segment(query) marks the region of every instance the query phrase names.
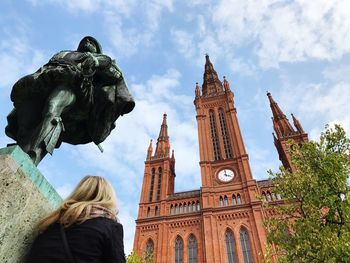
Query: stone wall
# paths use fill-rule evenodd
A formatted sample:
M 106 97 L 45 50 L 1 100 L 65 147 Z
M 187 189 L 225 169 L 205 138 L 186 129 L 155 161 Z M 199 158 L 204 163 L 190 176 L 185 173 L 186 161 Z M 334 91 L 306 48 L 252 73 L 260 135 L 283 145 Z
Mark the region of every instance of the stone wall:
M 13 146 L 0 149 L 0 262 L 5 263 L 18 263 L 23 262 L 23 259 L 35 236 L 33 230 L 38 221 L 60 204 L 62 200 L 53 187 L 47 181 L 30 159 L 18 146 Z

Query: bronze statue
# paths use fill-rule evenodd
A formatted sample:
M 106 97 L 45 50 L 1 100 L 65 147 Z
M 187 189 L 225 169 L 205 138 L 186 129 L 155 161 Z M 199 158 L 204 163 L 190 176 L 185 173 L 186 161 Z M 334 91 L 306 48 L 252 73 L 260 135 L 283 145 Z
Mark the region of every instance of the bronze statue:
M 30 156 L 36 165 L 42 160 L 47 153 L 52 154 L 54 149 L 59 147 L 63 141 L 72 144 L 84 144 L 92 142 L 99 146 L 115 127 L 115 122 L 119 116 L 131 112 L 135 105 L 133 98 L 129 92 L 121 71 L 113 59 L 102 54 L 101 46 L 95 38 L 88 36 L 82 39 L 76 51 L 62 51 L 54 55 L 47 64 L 34 73 L 23 77 L 14 84 L 11 94 L 14 108 L 7 118 L 8 122 L 5 133 L 16 141 L 19 146 Z

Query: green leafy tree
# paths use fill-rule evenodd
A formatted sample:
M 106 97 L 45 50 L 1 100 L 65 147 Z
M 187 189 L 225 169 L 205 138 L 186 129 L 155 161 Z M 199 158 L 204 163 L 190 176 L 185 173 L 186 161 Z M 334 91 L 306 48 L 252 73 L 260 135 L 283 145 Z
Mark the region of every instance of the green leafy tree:
M 127 256 L 126 261 L 126 263 L 154 263 L 153 254 L 154 253 L 149 252 L 145 252 L 143 256 L 143 257 L 138 256 L 136 252 L 134 251 L 133 251 Z
M 135 251 L 132 251 L 126 258 L 126 263 L 142 263 L 141 259 L 137 254 Z
M 321 262 L 331 263 L 350 262 L 350 206 L 349 185 L 350 163 L 350 140 L 346 137 L 345 130 L 336 124 L 333 129 L 326 126 L 326 130 L 321 135 L 319 142 L 309 142 L 302 145 L 295 145 L 291 142 L 291 160 L 296 171 L 292 173 L 282 168 L 278 173 L 270 172 L 274 185 L 274 191 L 282 196 L 284 200 L 284 205 L 278 206 L 268 205 L 267 209 L 274 210 L 275 217 L 266 220 L 266 227 L 268 231 L 269 248 L 273 248 L 278 257 L 278 262 Z M 275 255 L 270 254 L 269 260 Z

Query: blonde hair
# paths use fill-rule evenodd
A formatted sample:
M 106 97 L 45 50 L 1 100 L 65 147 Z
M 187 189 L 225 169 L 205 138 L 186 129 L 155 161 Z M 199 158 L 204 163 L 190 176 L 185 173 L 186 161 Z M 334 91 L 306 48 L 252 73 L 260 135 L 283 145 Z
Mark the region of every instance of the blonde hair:
M 93 206 L 100 206 L 109 211 L 116 216 L 118 212 L 116 196 L 113 188 L 109 182 L 105 178 L 98 176 L 85 176 L 79 183 L 70 195 L 60 206 L 60 207 L 51 213 L 38 223 L 37 230 L 40 234 L 47 229 L 52 223 L 58 222 L 65 227 L 68 227 L 75 223 L 79 224 L 84 222 L 91 217 L 89 217 L 92 207 Z

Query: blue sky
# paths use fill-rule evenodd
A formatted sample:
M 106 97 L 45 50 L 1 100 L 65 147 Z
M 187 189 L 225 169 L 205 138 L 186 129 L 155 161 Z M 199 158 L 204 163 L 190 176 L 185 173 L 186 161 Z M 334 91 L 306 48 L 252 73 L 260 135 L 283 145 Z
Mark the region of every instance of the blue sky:
M 61 195 L 65 197 L 85 174 L 103 175 L 112 182 L 118 195 L 121 221 L 124 225 L 126 254 L 132 249 L 134 230 L 147 147 L 151 138 L 156 139 L 159 132 L 163 112 L 167 112 L 171 148 L 175 150 L 176 164 L 176 191 L 199 189 L 200 183 L 197 131 L 193 101 L 195 82 L 202 84 L 205 56 L 207 52 L 220 78 L 227 77 L 234 95 L 239 121 L 254 177 L 259 180 L 267 177 L 266 169 L 276 170 L 280 164 L 272 139 L 271 113 L 265 91 L 270 91 L 286 114 L 294 113 L 312 139 L 316 139 L 327 123 L 339 123 L 350 132 L 350 2 L 323 0 L 312 1 L 250 0 L 184 1 L 162 0 L 139 1 L 133 0 L 35 0 L 21 1 L 1 0 L 0 5 L 0 106 L 0 142 L 2 146 L 12 141 L 4 135 L 6 117 L 12 108 L 9 96 L 12 86 L 18 78 L 35 71 L 60 50 L 75 50 L 82 36 L 91 35 L 100 40 L 104 53 L 116 59 L 123 71 L 136 103 L 134 111 L 117 121 L 117 127 L 103 144 L 105 151 L 102 155 L 93 144 L 75 147 L 65 144 L 41 162 L 39 168 Z

